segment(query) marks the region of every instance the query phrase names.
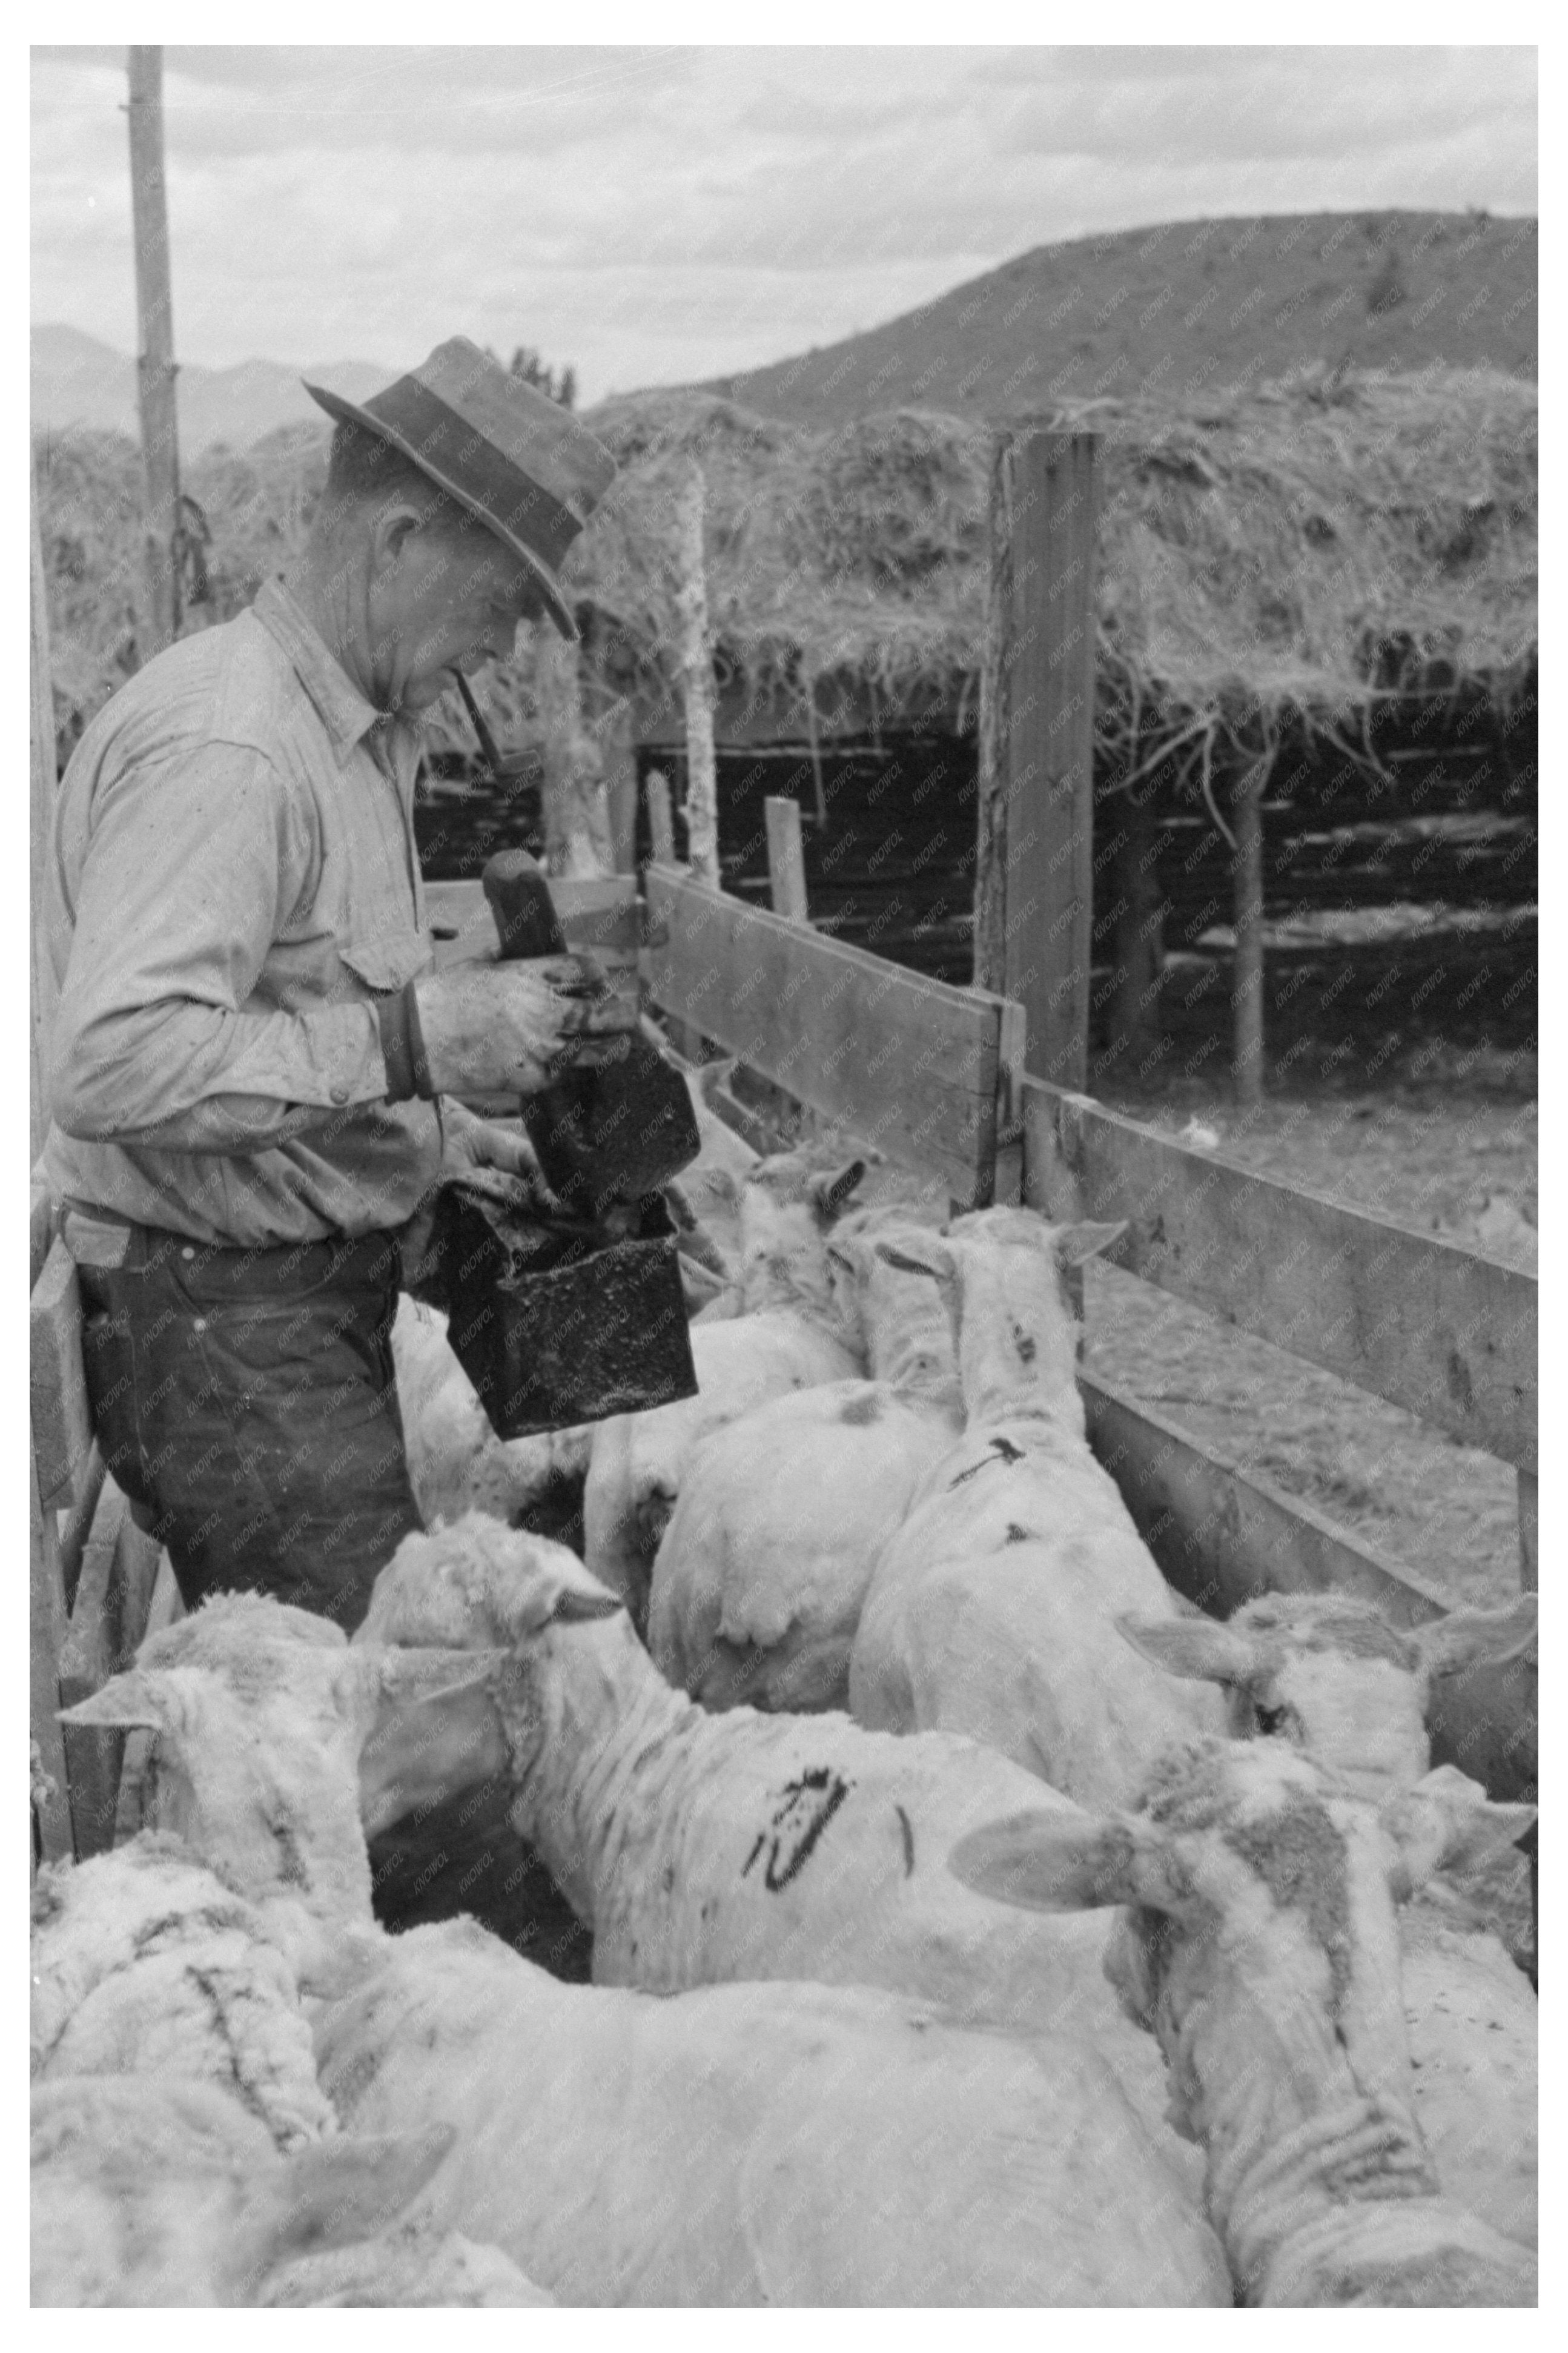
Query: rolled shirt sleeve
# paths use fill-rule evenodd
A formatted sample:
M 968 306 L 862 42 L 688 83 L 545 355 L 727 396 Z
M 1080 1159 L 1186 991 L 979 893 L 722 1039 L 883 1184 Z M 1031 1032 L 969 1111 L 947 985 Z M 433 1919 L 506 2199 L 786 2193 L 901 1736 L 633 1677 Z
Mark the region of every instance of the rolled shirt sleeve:
M 265 963 L 293 921 L 311 871 L 311 846 L 295 798 L 266 754 L 252 745 L 207 743 L 156 766 L 131 766 L 111 785 L 95 812 L 91 842 L 79 874 L 71 952 L 55 1020 L 51 1113 L 65 1134 L 89 1141 L 128 1138 L 184 1153 L 247 1154 L 279 1144 L 387 1092 L 376 1013 L 362 993 L 323 1005 L 316 995 L 301 1009 L 256 997 Z

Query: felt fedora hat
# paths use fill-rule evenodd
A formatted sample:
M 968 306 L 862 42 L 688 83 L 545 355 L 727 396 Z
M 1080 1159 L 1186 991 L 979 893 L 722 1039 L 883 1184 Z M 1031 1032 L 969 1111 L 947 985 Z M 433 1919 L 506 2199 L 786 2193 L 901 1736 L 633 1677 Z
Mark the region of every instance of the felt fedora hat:
M 354 423 L 393 447 L 497 536 L 534 574 L 557 628 L 570 639 L 578 634 L 558 578 L 559 568 L 573 541 L 616 473 L 615 459 L 593 433 L 562 406 L 508 372 L 465 337 L 455 337 L 438 345 L 425 363 L 361 405 L 307 380 L 305 389 L 334 419 Z

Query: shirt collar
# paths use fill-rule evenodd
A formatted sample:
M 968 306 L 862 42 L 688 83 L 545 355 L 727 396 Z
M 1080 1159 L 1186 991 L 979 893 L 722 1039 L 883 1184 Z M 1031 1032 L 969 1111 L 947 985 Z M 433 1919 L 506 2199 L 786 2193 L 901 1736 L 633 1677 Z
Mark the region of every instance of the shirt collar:
M 367 733 L 388 718 L 362 696 L 280 578 L 265 582 L 251 608 L 288 658 L 324 725 L 340 768 Z

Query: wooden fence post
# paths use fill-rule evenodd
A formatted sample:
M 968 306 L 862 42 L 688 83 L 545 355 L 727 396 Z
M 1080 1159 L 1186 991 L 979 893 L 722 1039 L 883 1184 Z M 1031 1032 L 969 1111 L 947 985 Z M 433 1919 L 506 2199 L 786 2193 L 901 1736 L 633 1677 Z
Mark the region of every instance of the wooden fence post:
M 645 780 L 648 809 L 652 859 L 657 864 L 672 865 L 676 863 L 671 801 L 668 781 L 659 770 L 651 770 Z
M 701 469 L 693 459 L 685 470 L 677 502 L 678 582 L 676 602 L 680 631 L 679 648 L 688 754 L 686 808 L 689 863 L 693 880 L 713 890 L 720 885 L 712 649 L 708 614 L 703 534 L 705 488 Z
M 1037 1076 L 1081 1092 L 1087 1082 L 1092 872 L 1092 776 L 1095 619 L 1093 561 L 1098 491 L 1097 436 L 1003 432 L 994 448 L 990 501 L 991 578 L 980 699 L 974 984 L 1024 1004 L 1028 1070 Z
M 56 747 L 46 580 L 43 564 L 36 480 L 29 463 L 31 555 L 30 560 L 30 1050 L 29 1141 L 30 1161 L 36 1164 L 47 1138 L 49 1121 L 48 1077 L 55 985 L 43 925 L 44 878 L 50 855 L 57 779 Z
M 630 702 L 622 697 L 602 716 L 598 731 L 604 766 L 604 785 L 614 871 L 618 873 L 637 872 L 636 842 L 637 790 L 637 765 Z
M 1520 1470 L 1517 1474 L 1517 1503 L 1520 1539 L 1520 1579 L 1522 1591 L 1538 1591 L 1538 1474 Z
M 145 636 L 139 656 L 144 661 L 173 641 L 179 632 L 179 598 L 175 545 L 179 523 L 175 368 L 173 353 L 172 301 L 163 156 L 161 47 L 132 47 L 129 50 L 129 121 L 136 292 L 139 323 L 138 385 L 143 470 Z
M 1268 763 L 1261 760 L 1252 765 L 1237 788 L 1235 803 L 1236 843 L 1234 854 L 1233 1077 L 1236 1100 L 1242 1109 L 1256 1109 L 1262 1102 L 1264 1059 L 1263 850 L 1261 797 Z
M 770 795 L 763 798 L 771 899 L 773 912 L 792 921 L 806 924 L 809 920 L 803 849 L 801 811 L 798 802 L 792 797 Z

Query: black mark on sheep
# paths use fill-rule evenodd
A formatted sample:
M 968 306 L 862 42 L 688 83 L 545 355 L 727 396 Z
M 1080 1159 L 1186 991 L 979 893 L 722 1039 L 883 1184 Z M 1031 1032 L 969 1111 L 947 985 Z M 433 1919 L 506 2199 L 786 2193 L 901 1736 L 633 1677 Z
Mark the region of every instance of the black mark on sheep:
M 1008 1464 L 1018 1462 L 1024 1459 L 1023 1452 L 1004 1436 L 996 1435 L 990 1440 L 986 1454 L 980 1461 L 959 1472 L 949 1483 L 949 1492 L 975 1476 L 994 1460 Z
M 899 1818 L 903 1846 L 906 1877 L 911 1875 L 914 1868 L 914 1845 L 912 1829 L 908 1814 L 900 1804 L 895 1804 L 895 1810 Z
M 768 1828 L 760 1833 L 742 1867 L 742 1876 L 747 1875 L 765 1849 L 769 1849 L 763 1882 L 770 1892 L 782 1892 L 803 1868 L 830 1820 L 849 1794 L 850 1785 L 827 1767 L 806 1769 L 797 1779 L 786 1784 Z

